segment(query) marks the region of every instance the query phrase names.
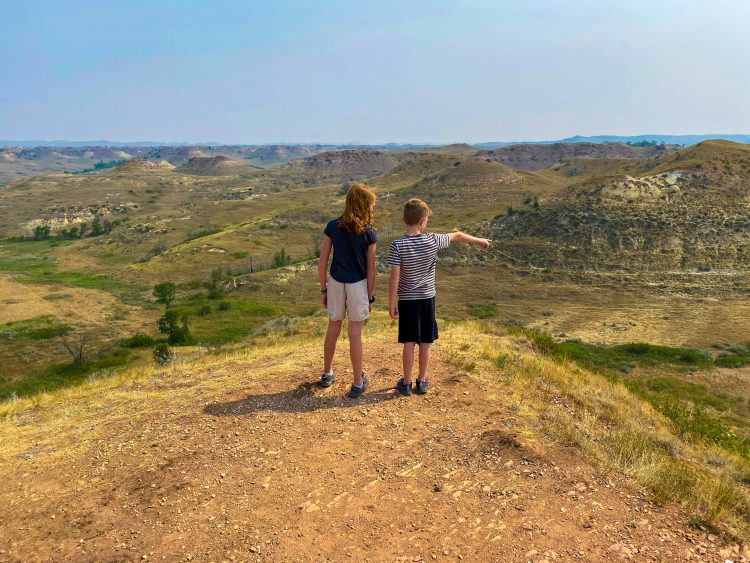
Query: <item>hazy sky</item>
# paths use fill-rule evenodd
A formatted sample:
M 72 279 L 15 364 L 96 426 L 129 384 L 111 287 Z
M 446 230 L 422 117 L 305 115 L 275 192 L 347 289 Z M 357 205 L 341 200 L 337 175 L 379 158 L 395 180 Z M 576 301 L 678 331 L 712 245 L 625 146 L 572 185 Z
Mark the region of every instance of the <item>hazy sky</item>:
M 125 0 L 65 1 L 0 0 L 0 139 L 215 141 L 231 143 L 290 142 L 435 142 L 552 139 L 578 134 L 703 133 L 750 133 L 750 0 L 392 0 L 339 1 Z

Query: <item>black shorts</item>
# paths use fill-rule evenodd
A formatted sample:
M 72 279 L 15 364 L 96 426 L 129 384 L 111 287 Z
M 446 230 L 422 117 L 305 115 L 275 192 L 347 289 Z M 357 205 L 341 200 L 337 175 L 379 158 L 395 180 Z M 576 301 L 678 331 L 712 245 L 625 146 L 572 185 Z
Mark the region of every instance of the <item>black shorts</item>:
M 426 299 L 410 300 L 398 300 L 398 306 L 399 320 L 398 343 L 404 343 L 414 342 L 418 344 L 431 343 L 438 339 L 438 329 L 435 316 L 435 297 Z

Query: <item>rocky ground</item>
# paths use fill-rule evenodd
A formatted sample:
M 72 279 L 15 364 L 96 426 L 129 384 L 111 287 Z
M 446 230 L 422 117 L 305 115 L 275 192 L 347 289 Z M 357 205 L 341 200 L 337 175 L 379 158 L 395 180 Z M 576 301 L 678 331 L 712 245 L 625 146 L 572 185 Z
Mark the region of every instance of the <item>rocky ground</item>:
M 314 385 L 319 369 L 316 350 L 280 350 L 275 357 L 231 359 L 190 369 L 174 367 L 151 379 L 125 382 L 90 417 L 80 405 L 69 405 L 63 421 L 47 422 L 34 410 L 17 416 L 18 435 L 33 436 L 28 445 L 0 463 L 0 477 L 7 484 L 0 493 L 0 561 L 63 560 L 108 560 L 251 561 L 271 560 L 530 561 L 585 560 L 750 561 L 750 547 L 727 543 L 706 530 L 690 527 L 690 515 L 675 505 L 659 506 L 617 474 L 603 475 L 573 450 L 531 439 L 525 422 L 509 404 L 500 384 L 492 387 L 471 375 L 458 375 L 438 349 L 431 373 L 432 387 L 428 396 L 400 397 L 392 389 L 399 371 L 398 349 L 381 337 L 367 343 L 368 355 L 379 367 L 369 366 L 371 387 L 360 402 L 343 397 L 349 383 L 342 352 L 338 382 L 328 390 Z

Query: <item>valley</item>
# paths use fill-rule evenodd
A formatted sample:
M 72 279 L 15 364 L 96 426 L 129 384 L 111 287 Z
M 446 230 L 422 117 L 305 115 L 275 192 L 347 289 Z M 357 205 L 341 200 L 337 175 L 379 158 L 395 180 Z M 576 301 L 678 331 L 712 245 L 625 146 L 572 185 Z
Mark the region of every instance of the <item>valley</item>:
M 489 253 L 465 247 L 446 250 L 438 266 L 438 304 L 441 321 L 449 330 L 478 330 L 524 346 L 537 355 L 620 382 L 676 425 L 660 401 L 666 397 L 694 417 L 706 412 L 712 425 L 734 436 L 725 443 L 683 428 L 679 438 L 732 458 L 726 464 L 739 498 L 747 499 L 750 436 L 750 147 L 725 141 L 707 141 L 684 149 L 672 146 L 635 147 L 618 143 L 551 144 L 484 149 L 467 145 L 397 149 L 324 147 L 153 147 L 130 151 L 54 150 L 66 156 L 65 166 L 90 167 L 104 159 L 123 160 L 113 166 L 75 175 L 54 167 L 45 155 L 44 174 L 30 166 L 17 168 L 0 192 L 0 394 L 8 413 L 27 403 L 102 381 L 153 368 L 153 349 L 167 338 L 156 330 L 164 309 L 151 292 L 157 283 L 174 282 L 176 292 L 171 308 L 189 321 L 190 339 L 171 348 L 177 363 L 252 350 L 261 339 L 299 337 L 309 346 L 325 326 L 317 288 L 317 259 L 323 224 L 340 211 L 349 184 L 365 180 L 377 192 L 378 270 L 375 311 L 382 316 L 387 304 L 387 244 L 402 233 L 401 207 L 410 196 L 427 200 L 434 212 L 429 229 L 439 231 L 461 230 L 494 239 Z M 717 528 L 722 520 L 703 505 L 687 503 Z M 85 344 L 86 361 L 75 362 L 68 345 Z M 643 356 L 623 352 L 618 345 L 645 345 Z M 303 377 L 313 380 L 318 369 L 311 360 Z M 669 354 L 691 358 L 674 362 Z M 735 527 L 736 538 L 748 532 Z

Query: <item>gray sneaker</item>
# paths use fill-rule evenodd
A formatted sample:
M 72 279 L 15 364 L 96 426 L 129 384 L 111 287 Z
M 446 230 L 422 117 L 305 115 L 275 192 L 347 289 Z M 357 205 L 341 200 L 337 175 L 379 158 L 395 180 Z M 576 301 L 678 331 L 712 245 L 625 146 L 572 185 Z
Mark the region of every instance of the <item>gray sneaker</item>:
M 368 379 L 363 374 L 362 379 L 362 386 L 356 386 L 352 384 L 351 388 L 347 394 L 348 398 L 357 399 L 363 394 L 367 387 L 369 383 Z
M 330 374 L 322 373 L 320 383 L 321 386 L 326 388 L 331 386 L 335 380 L 335 374 L 333 369 Z
M 422 395 L 427 393 L 428 389 L 429 382 L 426 380 L 422 380 L 424 381 L 417 380 L 416 383 L 416 393 Z

